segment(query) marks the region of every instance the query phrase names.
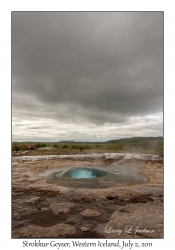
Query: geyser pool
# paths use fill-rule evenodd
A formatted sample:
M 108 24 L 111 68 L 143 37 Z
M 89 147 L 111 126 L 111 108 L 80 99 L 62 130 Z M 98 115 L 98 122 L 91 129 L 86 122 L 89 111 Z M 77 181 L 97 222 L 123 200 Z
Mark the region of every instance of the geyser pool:
M 91 178 L 96 178 L 101 177 L 106 175 L 106 173 L 107 172 L 96 169 L 80 168 L 75 168 L 77 169 L 72 169 L 67 171 L 67 175 L 68 177 L 77 179 L 82 178 L 86 178 L 84 179 Z
M 128 183 L 139 182 L 143 182 L 147 179 L 143 176 L 138 174 L 135 168 L 124 166 L 100 166 L 99 168 L 83 167 L 66 168 L 64 171 L 57 171 L 50 173 L 47 177 L 48 182 L 55 183 L 62 186 L 75 187 L 85 187 L 92 188 L 99 187 L 97 188 L 109 187 L 115 185 L 120 185 Z M 101 169 L 108 169 L 108 171 L 104 170 Z

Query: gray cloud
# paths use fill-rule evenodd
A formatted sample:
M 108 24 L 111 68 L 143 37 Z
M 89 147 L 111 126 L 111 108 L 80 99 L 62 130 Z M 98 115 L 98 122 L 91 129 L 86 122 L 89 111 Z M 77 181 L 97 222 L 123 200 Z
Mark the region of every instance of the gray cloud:
M 83 122 L 95 124 L 114 123 L 121 123 L 129 121 L 130 117 L 141 116 L 163 112 L 163 12 L 12 12 L 12 108 L 13 116 L 21 120 L 23 119 L 48 118 L 70 123 Z

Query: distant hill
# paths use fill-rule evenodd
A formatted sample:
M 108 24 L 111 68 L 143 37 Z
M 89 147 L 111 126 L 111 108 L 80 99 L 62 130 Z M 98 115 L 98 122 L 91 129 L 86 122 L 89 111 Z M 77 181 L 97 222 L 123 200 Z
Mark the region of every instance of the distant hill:
M 128 138 L 116 139 L 105 142 L 108 143 L 115 143 L 122 142 L 131 143 L 135 143 L 143 141 L 150 141 L 159 140 L 163 140 L 163 137 L 159 136 L 160 137 L 134 137 Z
M 106 144 L 111 145 L 111 148 L 115 148 L 117 150 L 123 150 L 129 152 L 143 152 L 141 151 L 148 152 L 163 152 L 163 137 L 130 137 L 132 138 L 128 138 L 113 140 L 107 141 Z
M 77 141 L 73 140 L 66 140 L 62 141 L 57 141 L 60 142 L 64 142 L 62 143 L 71 142 L 75 143 Z

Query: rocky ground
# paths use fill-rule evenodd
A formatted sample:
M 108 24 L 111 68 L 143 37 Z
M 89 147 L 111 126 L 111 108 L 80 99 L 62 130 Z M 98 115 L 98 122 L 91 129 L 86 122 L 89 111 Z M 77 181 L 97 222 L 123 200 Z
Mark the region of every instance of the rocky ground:
M 12 238 L 163 238 L 163 160 L 162 156 L 154 155 L 111 153 L 101 154 L 61 155 L 14 156 L 12 158 Z M 123 165 L 137 168 L 138 173 L 146 177 L 146 181 L 142 183 L 127 183 L 104 188 L 88 188 L 70 187 L 48 182 L 46 178 L 47 174 L 57 169 L 62 170 L 70 166 L 80 166 L 99 167 L 102 165 L 107 167 L 112 164 L 113 168 Z

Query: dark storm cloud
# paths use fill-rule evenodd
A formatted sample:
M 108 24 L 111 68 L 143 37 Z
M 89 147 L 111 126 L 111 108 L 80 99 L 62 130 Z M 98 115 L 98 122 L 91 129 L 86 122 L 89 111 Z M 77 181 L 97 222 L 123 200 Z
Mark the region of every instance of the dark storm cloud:
M 122 122 L 126 120 L 131 116 L 142 115 L 157 112 L 161 112 L 163 108 L 163 12 L 62 12 L 12 12 L 12 87 L 13 111 L 24 115 L 31 116 L 53 117 L 69 121 L 78 120 L 91 120 L 96 123 L 113 122 Z

